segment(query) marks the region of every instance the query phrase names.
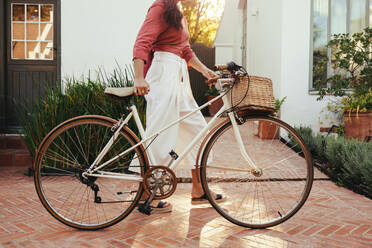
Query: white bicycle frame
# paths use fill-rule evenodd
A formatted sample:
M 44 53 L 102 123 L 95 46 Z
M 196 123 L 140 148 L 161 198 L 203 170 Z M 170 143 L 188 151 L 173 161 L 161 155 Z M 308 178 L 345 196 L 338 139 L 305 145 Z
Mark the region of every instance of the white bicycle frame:
M 128 108 L 132 110 L 124 120 L 120 119 L 116 125 L 117 129 L 111 138 L 100 153 L 87 171 L 82 176 L 111 178 L 137 181 L 142 182 L 143 180 L 142 176 L 102 171 L 101 169 L 123 156 L 137 147 L 141 145 L 148 145 L 148 142 L 168 129 L 200 110 L 206 107 L 221 98 L 223 101 L 223 105 L 221 108 L 202 130 L 198 133 L 187 147 L 179 156 L 177 159 L 173 159 L 169 165 L 169 168 L 173 170 L 177 167 L 184 157 L 184 156 L 188 154 L 192 148 L 208 131 L 213 125 L 219 116 L 226 110 L 231 109 L 231 104 L 229 100 L 229 94 L 226 94 L 234 82 L 234 79 L 229 78 L 225 79 L 218 79 L 215 87 L 219 90 L 220 95 L 179 119 L 171 123 L 159 131 L 147 137 L 145 135 L 145 131 L 139 117 L 135 104 Z M 133 117 L 141 135 L 142 140 L 138 143 L 105 162 L 100 164 L 101 161 L 119 136 L 121 130 L 129 121 Z M 243 144 L 236 119 L 233 112 L 231 111 L 227 113 L 227 114 L 232 124 L 234 135 L 240 147 L 241 154 L 248 164 L 251 170 L 259 171 L 252 160 L 247 153 Z M 151 165 L 155 161 L 151 150 L 151 146 L 146 148 L 146 152 L 149 156 L 149 161 Z

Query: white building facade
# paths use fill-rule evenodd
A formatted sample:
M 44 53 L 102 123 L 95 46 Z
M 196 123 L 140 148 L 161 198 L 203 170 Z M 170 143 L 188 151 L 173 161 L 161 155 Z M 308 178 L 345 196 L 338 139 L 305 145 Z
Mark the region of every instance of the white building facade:
M 269 77 L 273 80 L 275 98 L 287 97 L 281 109 L 281 118 L 290 124 L 296 126 L 310 126 L 316 132 L 321 127 L 322 117 L 327 101 L 317 101 L 318 94 L 314 89 L 312 79 L 313 55 L 319 53 L 327 55 L 328 51 L 325 46 L 333 33 L 358 32 L 372 23 L 372 0 L 226 0 L 226 5 L 221 24 L 214 43 L 216 50 L 216 63 L 223 64 L 232 59 L 246 66 L 249 73 L 253 75 Z
M 128 0 L 81 0 L 77 1 L 71 0 L 62 0 L 61 3 L 61 72 L 62 78 L 65 77 L 87 75 L 89 71 L 97 69 L 99 67 L 104 67 L 108 73 L 116 67 L 116 63 L 124 67 L 125 64 L 130 64 L 132 60 L 133 46 L 138 32 L 149 7 L 153 2 L 153 0 L 130 1 Z

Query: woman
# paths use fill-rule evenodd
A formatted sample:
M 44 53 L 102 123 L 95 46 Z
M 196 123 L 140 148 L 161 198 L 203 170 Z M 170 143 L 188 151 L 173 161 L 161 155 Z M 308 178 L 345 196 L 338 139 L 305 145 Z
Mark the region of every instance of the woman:
M 188 0 L 156 0 L 149 9 L 145 20 L 138 34 L 133 51 L 133 59 L 135 76 L 134 87 L 136 95 L 145 95 L 147 103 L 146 117 L 146 135 L 151 135 L 173 121 L 189 113 L 198 107 L 192 95 L 186 62 L 208 79 L 216 77 L 215 73 L 200 62 L 190 47 L 188 30 L 186 21 L 178 7 L 178 2 Z M 169 154 L 170 150 L 182 151 L 185 147 L 202 128 L 206 126 L 206 122 L 199 110 L 198 112 L 158 136 L 150 146 L 156 161 L 152 161 L 156 165 L 168 165 L 171 158 Z M 192 203 L 198 203 L 207 201 L 198 178 L 197 170 L 192 169 Z M 171 211 L 171 204 L 166 202 L 160 202 L 152 208 L 152 213 Z M 184 164 L 191 169 L 199 146 L 195 146 L 188 156 L 184 158 Z M 216 200 L 222 200 L 222 195 L 216 195 Z

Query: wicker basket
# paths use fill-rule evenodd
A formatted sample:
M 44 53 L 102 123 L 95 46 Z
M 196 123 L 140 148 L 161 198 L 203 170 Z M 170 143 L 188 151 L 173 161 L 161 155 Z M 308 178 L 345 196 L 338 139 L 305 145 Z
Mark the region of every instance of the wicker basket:
M 249 82 L 247 77 L 242 77 L 239 82 L 232 90 L 232 100 L 234 105 L 238 104 L 237 107 L 242 110 L 248 110 L 263 111 L 273 113 L 275 112 L 275 104 L 274 100 L 272 82 L 269 78 L 254 76 L 249 76 Z M 243 99 L 246 93 L 248 85 L 249 89 L 247 95 L 244 100 Z

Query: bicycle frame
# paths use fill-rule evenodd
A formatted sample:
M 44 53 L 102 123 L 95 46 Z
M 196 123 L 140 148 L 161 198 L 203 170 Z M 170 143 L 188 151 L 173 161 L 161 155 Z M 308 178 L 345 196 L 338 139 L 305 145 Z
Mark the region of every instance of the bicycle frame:
M 140 176 L 132 175 L 128 175 L 117 173 L 101 171 L 102 168 L 118 159 L 139 146 L 145 144 L 146 146 L 148 142 L 168 129 L 202 109 L 210 105 L 217 100 L 222 98 L 223 102 L 223 106 L 221 108 L 202 130 L 198 133 L 187 147 L 179 156 L 177 159 L 173 159 L 169 165 L 169 168 L 173 170 L 177 167 L 184 157 L 189 153 L 192 148 L 211 128 L 219 116 L 225 111 L 232 108 L 229 99 L 229 94 L 227 94 L 230 89 L 225 87 L 234 81 L 231 79 L 219 79 L 217 81 L 216 88 L 220 90 L 220 95 L 204 104 L 198 108 L 168 125 L 159 131 L 146 138 L 144 129 L 139 117 L 137 109 L 135 105 L 129 107 L 130 111 L 129 115 L 123 120 L 121 118 L 115 126 L 117 129 L 114 134 L 97 157 L 90 167 L 88 171 L 83 174 L 85 176 L 101 177 L 140 181 L 144 179 Z M 129 121 L 133 117 L 141 135 L 142 140 L 138 143 L 124 151 L 102 164 L 99 164 L 119 135 L 121 130 Z M 234 136 L 237 140 L 240 147 L 241 154 L 251 168 L 251 170 L 259 171 L 258 169 L 250 158 L 245 149 L 243 143 L 233 111 L 229 111 L 227 114 L 232 123 Z M 148 147 L 146 152 L 149 156 L 150 165 L 155 161 L 150 147 Z

